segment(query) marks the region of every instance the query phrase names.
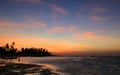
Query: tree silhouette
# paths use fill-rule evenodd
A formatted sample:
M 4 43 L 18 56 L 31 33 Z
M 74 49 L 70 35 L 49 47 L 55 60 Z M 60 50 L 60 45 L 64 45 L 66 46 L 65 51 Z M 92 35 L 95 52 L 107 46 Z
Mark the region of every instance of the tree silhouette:
M 8 43 L 4 46 L 6 47 L 2 46 L 4 47 L 0 47 L 0 56 L 3 58 L 11 58 L 16 57 L 17 53 L 16 54 L 17 48 L 14 48 L 15 43 L 14 41 L 10 47 Z
M 11 46 L 11 50 L 15 50 L 14 49 L 15 42 L 13 42 Z
M 19 52 L 19 55 L 22 56 L 51 56 L 51 53 L 49 52 L 47 52 L 49 51 L 44 48 L 21 48 L 21 52 Z
M 8 52 L 9 48 L 9 46 L 8 42 L 5 46 L 5 47 Z
M 29 48 L 23 48 L 22 46 L 21 51 L 17 51 L 17 48 L 14 48 L 15 42 L 14 42 L 9 46 L 8 42 L 5 46 L 1 47 L 0 48 L 0 57 L 5 58 L 12 58 L 20 56 L 35 56 L 39 57 L 44 56 L 52 56 L 52 55 L 49 51 L 48 53 L 48 49 L 44 48 L 33 48 L 35 47 Z

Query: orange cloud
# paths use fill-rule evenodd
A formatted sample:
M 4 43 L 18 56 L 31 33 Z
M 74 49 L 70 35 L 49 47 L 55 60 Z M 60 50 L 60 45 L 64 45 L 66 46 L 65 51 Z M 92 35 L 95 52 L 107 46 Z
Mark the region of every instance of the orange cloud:
M 55 53 L 71 54 L 75 54 L 78 52 L 80 52 L 80 53 L 77 54 L 80 54 L 81 56 L 81 52 L 88 52 L 88 53 L 91 52 L 96 51 L 98 52 L 102 50 L 104 51 L 105 50 L 109 52 L 111 50 L 109 49 L 113 49 L 111 51 L 116 49 L 117 52 L 119 48 L 120 50 L 119 45 L 119 38 L 117 39 L 109 39 L 99 42 L 99 44 L 95 42 L 85 42 L 87 43 L 83 42 L 82 44 L 82 41 L 77 41 L 77 42 L 69 40 L 63 39 L 54 40 L 54 37 L 53 39 L 42 37 L 28 37 L 12 35 L 13 36 L 8 35 L 10 36 L 4 36 L 0 37 L 0 46 L 2 46 L 6 44 L 7 43 L 11 44 L 13 41 L 17 44 L 15 44 L 15 48 L 18 48 L 19 51 L 21 48 L 22 47 L 26 47 L 28 48 L 33 47 L 42 48 L 40 47 L 48 49 L 50 52 Z M 92 38 L 98 38 L 100 37 L 101 39 L 101 36 L 96 35 L 92 32 L 86 32 L 85 34 L 87 39 L 88 38 L 92 39 L 90 38 L 94 39 Z
M 48 30 L 47 29 L 47 33 L 53 33 L 57 32 L 62 33 L 66 31 L 73 31 L 77 28 L 73 25 L 69 25 L 71 26 L 66 27 L 68 26 L 64 27 L 66 26 L 56 26 Z
M 88 45 L 75 43 L 76 42 L 72 42 L 68 40 L 64 39 L 58 39 L 57 41 L 53 39 L 41 37 L 31 37 L 33 38 L 20 36 L 19 37 L 15 35 L 13 36 L 7 36 L 9 37 L 5 36 L 0 38 L 1 42 L 0 41 L 0 46 L 2 46 L 6 44 L 7 43 L 11 44 L 14 40 L 15 44 L 16 42 L 15 47 L 19 49 L 20 51 L 21 47 L 27 47 L 27 48 L 31 47 L 35 47 L 40 48 L 38 47 L 47 48 L 50 52 L 55 53 L 62 53 L 67 54 L 65 53 L 80 51 L 81 47 L 83 49 L 84 48 L 88 48 Z
M 50 4 L 51 9 L 55 12 L 58 13 L 67 14 L 68 13 L 65 9 L 60 7 L 56 5 Z
M 45 45 L 50 44 L 52 43 L 52 40 L 47 38 L 41 37 L 36 37 L 38 38 L 34 37 L 31 37 L 33 38 L 20 36 L 19 37 L 15 35 L 11 35 L 13 36 L 2 36 L 0 39 L 1 40 L 0 45 L 5 45 L 6 43 L 10 43 L 15 42 L 16 43 L 16 47 L 20 49 L 22 47 L 40 47 L 42 45 L 47 44 Z M 44 47 L 45 47 L 45 46 L 44 45 Z

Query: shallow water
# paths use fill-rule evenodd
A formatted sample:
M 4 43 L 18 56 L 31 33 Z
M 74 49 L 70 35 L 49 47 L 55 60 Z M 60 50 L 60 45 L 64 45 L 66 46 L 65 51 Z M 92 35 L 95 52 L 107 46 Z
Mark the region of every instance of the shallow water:
M 119 57 L 114 57 L 116 58 L 110 57 L 103 57 L 99 58 L 95 57 L 21 57 L 20 60 L 20 62 L 16 61 L 18 60 L 7 60 L 7 62 L 14 62 L 23 63 L 38 64 L 42 64 L 47 65 L 47 67 L 53 68 L 55 70 L 59 73 L 61 74 L 59 75 L 114 75 L 112 74 L 117 75 L 119 75 L 120 73 L 120 64 L 119 64 L 120 62 Z
M 20 60 L 20 62 L 17 60 L 16 59 L 8 60 L 4 59 L 6 60 L 1 60 L 7 62 L 25 63 L 36 64 L 42 64 L 48 67 L 53 69 L 57 72 L 61 74 L 59 75 L 69 75 L 69 73 L 65 72 L 64 69 L 69 66 L 70 67 L 74 65 L 76 65 L 74 67 L 78 64 L 71 62 L 74 61 L 79 61 L 83 58 L 85 57 L 21 57 Z

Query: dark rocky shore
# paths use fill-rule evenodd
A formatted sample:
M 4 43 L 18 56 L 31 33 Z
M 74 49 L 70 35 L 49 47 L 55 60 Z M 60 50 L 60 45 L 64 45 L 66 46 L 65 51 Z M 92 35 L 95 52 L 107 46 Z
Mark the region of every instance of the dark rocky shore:
M 48 68 L 43 65 L 28 64 L 16 63 L 2 63 L 1 61 L 0 66 L 0 75 L 59 75 L 58 73 L 52 72 L 54 71 L 50 68 Z

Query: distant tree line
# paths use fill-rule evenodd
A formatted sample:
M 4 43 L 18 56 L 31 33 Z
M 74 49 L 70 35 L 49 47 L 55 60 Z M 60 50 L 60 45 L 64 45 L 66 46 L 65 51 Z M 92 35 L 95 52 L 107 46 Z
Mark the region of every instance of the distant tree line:
M 22 48 L 20 52 L 17 53 L 21 56 L 51 56 L 51 53 L 49 52 L 48 51 L 46 48 Z
M 6 57 L 6 58 L 10 57 L 11 58 L 22 56 L 38 56 L 36 57 L 45 56 L 49 56 L 53 55 L 49 52 L 48 51 L 46 48 L 21 48 L 20 52 L 19 50 L 18 52 L 17 48 L 14 48 L 15 42 L 13 42 L 10 46 L 8 43 L 4 46 L 0 47 L 0 57 L 2 58 Z

